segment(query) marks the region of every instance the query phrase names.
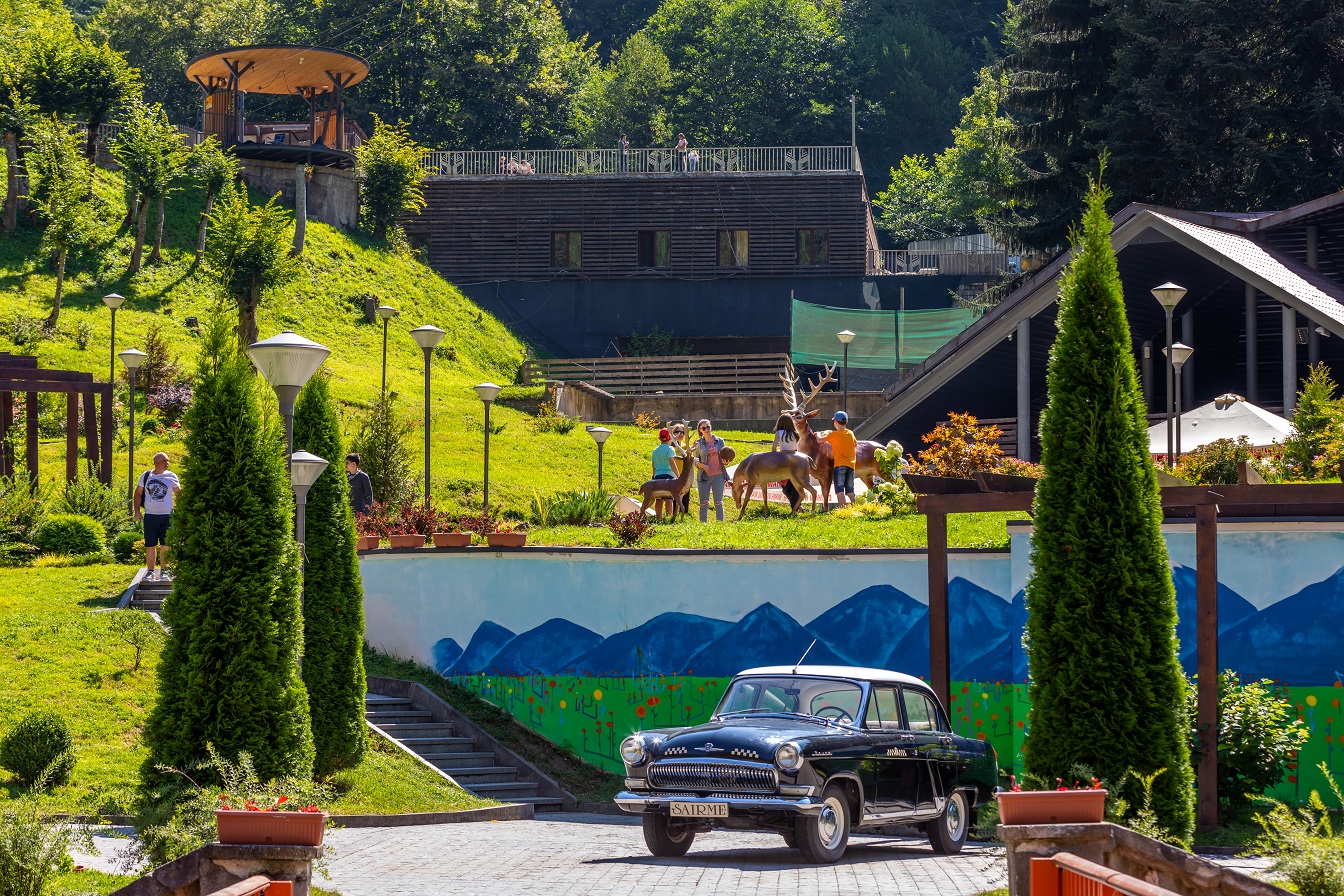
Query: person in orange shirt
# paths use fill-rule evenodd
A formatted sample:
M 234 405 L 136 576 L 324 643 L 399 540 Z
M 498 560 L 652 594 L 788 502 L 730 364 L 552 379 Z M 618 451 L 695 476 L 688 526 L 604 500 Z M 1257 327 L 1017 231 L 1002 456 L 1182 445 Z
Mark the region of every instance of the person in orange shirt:
M 837 411 L 832 419 L 836 428 L 822 438 L 831 446 L 834 461 L 832 485 L 835 492 L 838 506 L 842 507 L 854 500 L 854 468 L 856 464 L 856 438 L 847 426 L 848 421 L 847 412 Z

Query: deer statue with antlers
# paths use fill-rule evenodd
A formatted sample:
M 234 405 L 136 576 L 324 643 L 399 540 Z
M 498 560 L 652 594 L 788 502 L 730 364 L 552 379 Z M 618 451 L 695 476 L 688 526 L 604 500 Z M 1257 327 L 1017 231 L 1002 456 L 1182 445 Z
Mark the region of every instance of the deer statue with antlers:
M 809 421 L 820 412 L 816 409 L 808 411 L 807 407 L 822 391 L 826 384 L 838 382 L 834 376 L 836 364 L 826 365 L 815 383 L 808 381 L 806 395 L 799 399 L 800 380 L 791 361 L 786 359 L 786 371 L 779 376 L 784 386 L 783 395 L 789 406 L 783 410 L 792 420 L 799 439 L 797 451 L 811 458 L 827 511 L 830 507 L 831 479 L 834 463 L 830 445 L 822 440 L 810 427 Z M 873 477 L 878 471 L 874 451 L 885 448 L 881 443 L 866 440 L 857 442 L 855 476 L 861 479 L 869 489 L 873 488 Z

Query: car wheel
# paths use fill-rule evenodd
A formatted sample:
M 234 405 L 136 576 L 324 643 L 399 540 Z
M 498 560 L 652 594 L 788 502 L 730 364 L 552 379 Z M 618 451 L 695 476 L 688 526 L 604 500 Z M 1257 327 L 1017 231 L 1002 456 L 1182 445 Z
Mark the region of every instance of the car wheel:
M 816 864 L 828 864 L 836 862 L 843 854 L 846 848 L 850 830 L 849 803 L 842 788 L 830 785 L 822 794 L 822 811 L 815 815 L 801 817 L 795 821 L 795 837 L 798 848 L 806 861 Z
M 695 833 L 684 825 L 671 824 L 668 816 L 657 814 L 644 814 L 643 819 L 643 833 L 646 844 L 651 854 L 660 857 L 680 857 L 685 855 L 694 841 Z
M 948 801 L 943 813 L 938 819 L 929 823 L 928 832 L 930 843 L 935 853 L 947 855 L 959 853 L 966 840 L 971 820 L 971 814 L 967 798 L 964 792 L 959 791 L 953 793 Z

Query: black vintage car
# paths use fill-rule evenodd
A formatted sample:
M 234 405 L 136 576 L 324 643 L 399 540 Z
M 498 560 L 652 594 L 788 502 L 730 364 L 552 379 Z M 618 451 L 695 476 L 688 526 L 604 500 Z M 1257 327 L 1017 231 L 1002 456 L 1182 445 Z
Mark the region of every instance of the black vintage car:
M 690 728 L 654 730 L 632 735 L 620 745 L 627 771 L 626 788 L 615 799 L 622 810 L 643 814 L 644 837 L 651 853 L 661 857 L 683 856 L 697 834 L 719 828 L 775 831 L 814 863 L 835 862 L 844 853 L 850 830 L 894 824 L 914 825 L 927 832 L 933 850 L 946 855 L 961 850 L 976 806 L 989 799 L 997 781 L 997 758 L 989 743 L 953 735 L 944 712 L 928 686 L 917 678 L 890 671 L 838 666 L 752 668 L 735 676 L 709 723 Z

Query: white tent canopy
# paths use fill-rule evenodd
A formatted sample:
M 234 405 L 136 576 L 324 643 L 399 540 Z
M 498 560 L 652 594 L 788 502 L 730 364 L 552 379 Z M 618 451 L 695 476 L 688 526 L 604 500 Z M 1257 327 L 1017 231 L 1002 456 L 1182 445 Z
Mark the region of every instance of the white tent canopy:
M 1291 431 L 1291 423 L 1286 419 L 1263 409 L 1234 394 L 1220 396 L 1212 402 L 1184 413 L 1180 421 L 1180 443 L 1182 452 L 1187 452 L 1216 440 L 1225 438 L 1236 439 L 1241 436 L 1247 437 L 1252 447 L 1261 448 L 1282 443 Z M 1167 427 L 1165 421 L 1148 428 L 1150 452 L 1156 456 L 1167 452 Z

